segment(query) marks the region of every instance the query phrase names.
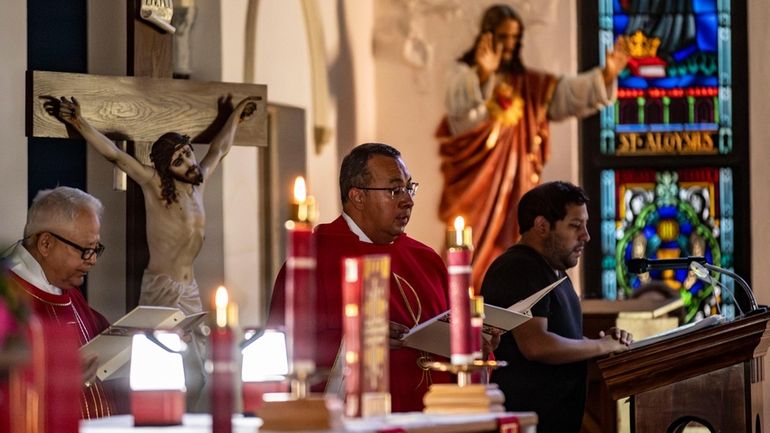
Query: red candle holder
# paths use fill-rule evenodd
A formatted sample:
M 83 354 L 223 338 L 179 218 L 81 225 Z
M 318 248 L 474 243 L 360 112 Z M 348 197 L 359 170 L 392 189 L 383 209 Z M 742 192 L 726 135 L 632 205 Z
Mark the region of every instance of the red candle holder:
M 172 332 L 156 332 L 152 334 L 133 334 L 131 346 L 130 387 L 131 410 L 135 426 L 166 426 L 182 424 L 182 418 L 186 407 L 185 398 L 186 394 L 183 363 L 181 352 L 184 346 L 179 335 Z
M 232 417 L 234 406 L 234 363 L 233 357 L 234 341 L 233 332 L 229 327 L 213 329 L 211 335 L 211 346 L 213 366 L 211 377 L 212 382 L 211 391 L 212 431 L 216 433 L 232 433 Z
M 314 200 L 306 195 L 304 180 L 300 177 L 295 181 L 294 194 L 294 202 L 290 208 L 291 219 L 285 223 L 287 250 L 285 267 L 286 281 L 285 327 L 290 364 L 288 378 L 291 382 L 291 394 L 273 393 L 264 394 L 262 404 L 258 414 L 262 418 L 264 430 L 327 430 L 335 428 L 340 423 L 341 405 L 337 399 L 320 395 L 311 395 L 309 388 L 311 379 L 317 374 L 315 362 L 315 304 L 316 294 L 315 279 L 316 259 L 315 244 L 312 235 L 312 223 L 315 217 Z
M 309 375 L 315 370 L 314 356 L 315 352 L 315 277 L 316 258 L 311 225 L 306 222 L 288 221 L 286 224 L 287 242 L 286 277 L 286 323 L 287 341 L 290 363 L 290 374 Z M 307 394 L 307 389 L 297 391 L 302 395 Z
M 135 426 L 169 426 L 182 424 L 182 418 L 186 407 L 185 398 L 186 392 L 181 390 L 131 390 L 131 408 Z
M 470 228 L 465 226 L 461 216 L 455 220 L 453 229 L 448 230 L 447 236 L 448 248 L 446 257 L 449 277 L 449 289 L 451 316 L 450 327 L 451 363 L 460 366 L 474 361 L 473 347 L 472 349 L 470 298 L 469 290 L 471 286 L 471 267 L 472 251 L 470 241 Z
M 231 327 L 235 322 L 236 311 L 235 304 L 230 302 L 228 291 L 225 287 L 221 286 L 216 290 L 214 299 L 215 323 L 210 335 L 212 368 L 211 377 L 211 397 L 212 431 L 216 433 L 232 433 L 232 416 L 234 408 L 234 374 L 235 370 L 234 359 L 234 335 Z

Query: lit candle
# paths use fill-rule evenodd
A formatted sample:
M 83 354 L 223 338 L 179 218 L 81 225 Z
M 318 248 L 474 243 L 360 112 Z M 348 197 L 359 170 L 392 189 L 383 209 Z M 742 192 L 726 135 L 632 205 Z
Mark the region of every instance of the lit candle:
M 211 392 L 212 431 L 218 433 L 232 433 L 232 416 L 234 405 L 234 338 L 232 328 L 235 324 L 235 304 L 230 302 L 228 292 L 224 286 L 219 286 L 215 292 L 214 303 L 216 327 L 211 331 L 211 358 L 213 367 L 211 377 L 212 381 Z
M 470 227 L 465 227 L 463 217 L 457 217 L 447 234 L 448 247 L 447 254 L 447 263 L 449 278 L 449 283 L 451 318 L 450 326 L 451 342 L 451 360 L 452 364 L 460 365 L 469 363 L 475 360 L 471 343 L 470 297 L 469 293 L 471 277 L 471 262 L 472 250 L 470 242 Z
M 291 203 L 289 213 L 291 221 L 313 224 L 312 223 L 315 219 L 315 202 L 314 197 L 308 196 L 306 184 L 304 179 L 302 176 L 298 176 L 295 180 L 293 190 L 293 202 Z
M 227 319 L 227 313 L 229 301 L 229 296 L 227 290 L 224 286 L 219 286 L 215 293 L 215 298 L 214 302 L 216 311 L 215 313 L 216 323 L 217 327 L 223 328 L 228 326 Z
M 314 201 L 307 193 L 303 177 L 297 177 L 294 186 L 294 200 L 290 208 L 291 219 L 285 223 L 287 239 L 286 266 L 286 332 L 292 373 L 303 375 L 315 370 L 314 356 L 315 352 L 315 275 L 316 259 L 314 242 L 312 236 L 312 222 L 315 216 Z
M 447 230 L 447 244 L 448 248 L 457 247 L 465 247 L 472 251 L 472 231 L 470 226 L 465 226 L 465 222 L 463 216 L 458 216 L 454 219 L 453 226 Z

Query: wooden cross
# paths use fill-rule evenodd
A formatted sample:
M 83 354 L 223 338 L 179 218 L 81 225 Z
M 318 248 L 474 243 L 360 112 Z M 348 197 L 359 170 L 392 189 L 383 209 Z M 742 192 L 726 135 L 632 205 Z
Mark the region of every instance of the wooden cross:
M 223 121 L 217 108 L 218 99 L 229 94 L 235 103 L 247 96 L 261 97 L 254 114 L 238 128 L 234 145 L 267 146 L 267 94 L 265 85 L 191 81 L 172 79 L 172 36 L 140 18 L 140 0 L 127 0 L 128 14 L 128 73 L 128 77 L 32 71 L 28 74 L 29 99 L 27 119 L 27 136 L 73 138 L 72 131 L 45 111 L 42 96 L 74 96 L 80 101 L 83 115 L 93 126 L 111 139 L 129 141 L 128 151 L 145 164 L 138 149 L 146 148 L 165 132 L 177 131 L 194 137 L 194 142 L 207 142 L 219 129 Z M 142 274 L 148 262 L 144 201 L 141 188 L 129 179 L 126 200 L 126 309 L 131 310 L 138 302 L 141 286 Z

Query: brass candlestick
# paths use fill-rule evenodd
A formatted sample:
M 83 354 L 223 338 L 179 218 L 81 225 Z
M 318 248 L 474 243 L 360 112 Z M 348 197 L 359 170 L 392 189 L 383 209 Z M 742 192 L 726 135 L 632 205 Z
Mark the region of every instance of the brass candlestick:
M 472 384 L 472 373 L 483 369 L 503 367 L 507 365 L 506 361 L 486 360 L 475 360 L 464 364 L 453 364 L 449 362 L 425 362 L 420 365 L 434 370 L 450 372 L 457 375 L 457 384 L 433 384 L 424 398 L 425 413 L 481 413 L 504 412 L 504 395 L 496 384 Z

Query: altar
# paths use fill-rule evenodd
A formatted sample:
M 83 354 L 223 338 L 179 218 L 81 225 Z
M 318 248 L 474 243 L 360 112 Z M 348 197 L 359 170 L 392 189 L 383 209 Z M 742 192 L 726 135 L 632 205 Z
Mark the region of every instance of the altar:
M 533 412 L 507 412 L 494 414 L 440 415 L 432 415 L 420 413 L 399 413 L 381 417 L 343 419 L 343 428 L 324 431 L 330 433 L 344 432 L 357 433 L 381 433 L 390 432 L 417 433 L 455 433 L 459 432 L 470 433 L 496 432 L 505 433 L 536 433 L 537 415 Z M 211 433 L 211 416 L 207 414 L 184 414 L 183 424 L 178 426 L 134 427 L 132 415 L 122 415 L 98 419 L 80 421 L 80 433 L 133 433 L 139 431 L 143 433 Z M 245 433 L 268 432 L 260 429 L 262 422 L 260 418 L 235 415 L 233 419 L 233 433 Z

